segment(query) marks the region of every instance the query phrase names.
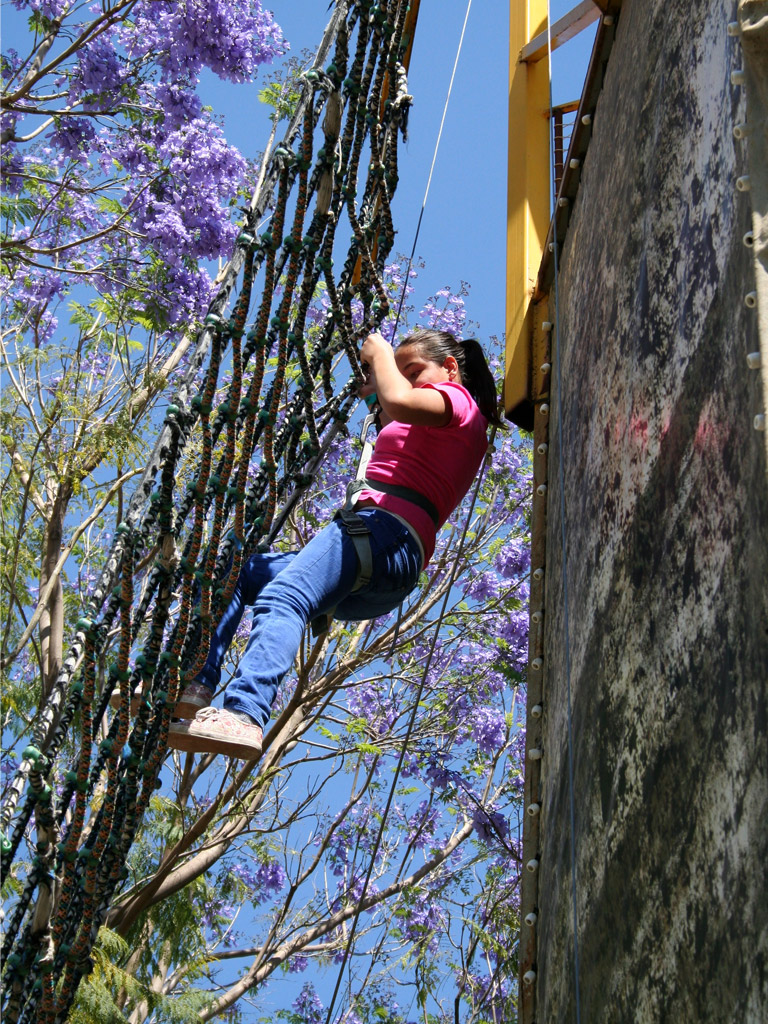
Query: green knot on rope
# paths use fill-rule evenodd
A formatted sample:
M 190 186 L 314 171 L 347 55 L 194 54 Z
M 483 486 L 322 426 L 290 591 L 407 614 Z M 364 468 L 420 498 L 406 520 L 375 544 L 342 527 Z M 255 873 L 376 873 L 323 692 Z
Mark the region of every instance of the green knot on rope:
M 296 163 L 300 171 L 308 171 L 312 164 L 311 158 L 308 158 L 301 155 L 296 156 Z
M 301 238 L 297 238 L 292 234 L 290 234 L 284 237 L 283 246 L 290 252 L 298 253 L 302 247 L 302 242 Z
M 204 326 L 208 327 L 211 331 L 222 332 L 225 328 L 226 324 L 224 319 L 219 313 L 208 313 L 204 320 Z
M 330 78 L 337 84 L 339 79 L 339 72 L 337 66 L 332 61 L 325 70 L 325 74 Z
M 74 849 L 67 849 L 66 843 L 63 841 L 56 845 L 60 858 L 67 863 L 73 863 L 77 857 L 77 851 Z
M 302 242 L 302 246 L 307 252 L 312 253 L 316 251 L 319 247 L 320 243 L 313 235 L 307 233 Z
M 167 416 L 172 417 L 178 417 L 181 411 L 180 407 L 174 403 L 170 403 L 167 408 Z
M 261 240 L 264 247 L 273 251 L 276 251 L 277 247 L 274 237 L 270 229 L 261 236 Z
M 36 768 L 39 764 L 42 768 L 46 759 L 42 752 L 38 748 L 33 745 L 29 745 L 22 751 L 22 759 L 31 761 Z
M 279 315 L 276 315 L 271 318 L 270 322 L 270 326 L 276 329 L 281 329 L 287 331 L 289 324 L 288 320 L 280 317 Z
M 118 663 L 112 663 L 109 668 L 109 678 L 122 682 L 129 682 L 131 674 L 129 670 L 120 668 Z
M 35 792 L 35 800 L 40 803 L 45 803 L 49 801 L 53 792 L 51 786 L 46 783 L 41 789 Z
M 274 159 L 285 166 L 289 166 L 296 161 L 296 155 L 287 146 L 278 145 L 274 151 Z
M 197 395 L 191 399 L 191 405 L 192 409 L 198 412 L 202 415 L 210 415 L 212 405 L 211 401 L 205 402 L 202 395 Z
M 164 651 L 160 654 L 159 663 L 166 663 L 172 667 L 179 667 L 180 663 L 180 659 L 179 656 L 171 651 Z
M 222 483 L 221 477 L 217 474 L 212 474 L 209 479 L 209 490 L 214 494 L 222 494 L 224 491 L 224 486 Z
M 157 658 L 152 656 L 148 656 L 142 653 L 137 656 L 135 660 L 135 665 L 142 675 L 153 675 L 157 664 Z
M 4 832 L 0 834 L 0 852 L 4 854 L 10 853 L 12 849 L 12 843 L 5 834 Z
M 131 528 L 129 524 L 125 522 L 121 522 L 117 527 L 115 533 L 119 536 L 123 536 L 127 535 L 131 533 Z
M 236 486 L 231 486 L 227 488 L 226 495 L 230 498 L 236 501 L 244 501 L 246 497 L 246 492 L 237 488 Z
M 67 784 L 72 786 L 79 792 L 86 793 L 88 788 L 88 782 L 87 778 L 80 780 L 76 770 L 70 770 L 65 773 L 64 779 Z
M 333 261 L 331 257 L 324 257 L 322 256 L 317 258 L 316 264 L 320 269 L 330 273 L 333 267 Z
M 266 343 L 266 336 L 260 333 L 255 328 L 247 333 L 247 341 L 254 344 L 259 348 L 265 347 Z
M 111 758 L 116 755 L 114 748 L 114 742 L 112 738 L 106 737 L 99 745 L 99 751 L 106 758 Z
M 257 241 L 254 235 L 247 231 L 242 231 L 236 240 L 237 244 L 246 248 L 251 248 L 256 247 Z
M 303 76 L 307 82 L 313 84 L 319 82 L 320 76 L 318 72 L 314 69 L 310 69 Z
M 84 847 L 79 850 L 77 855 L 78 859 L 85 862 L 87 866 L 92 867 L 97 866 L 99 861 L 92 848 Z M 102 744 L 102 745 L 107 742 L 105 739 Z
M 357 95 L 360 93 L 361 89 L 360 83 L 356 80 L 350 77 L 344 79 L 343 86 L 344 91 L 352 95 Z
M 95 625 L 94 621 L 86 617 L 82 617 L 77 620 L 76 627 L 77 630 L 86 634 L 90 634 L 93 630 Z

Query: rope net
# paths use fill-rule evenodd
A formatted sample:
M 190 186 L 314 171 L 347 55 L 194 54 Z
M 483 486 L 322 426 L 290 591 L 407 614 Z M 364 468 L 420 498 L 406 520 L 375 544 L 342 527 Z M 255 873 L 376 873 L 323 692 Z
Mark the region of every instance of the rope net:
M 149 462 L 132 498 L 101 577 L 82 618 L 51 698 L 42 710 L 2 810 L 2 873 L 21 865 L 25 839 L 36 847 L 19 896 L 5 927 L 4 1021 L 45 1023 L 65 1020 L 80 980 L 90 969 L 90 951 L 126 872 L 125 861 L 160 775 L 172 712 L 181 688 L 203 665 L 212 633 L 231 597 L 243 560 L 274 538 L 356 404 L 356 390 L 362 379 L 356 344 L 386 317 L 390 303 L 381 275 L 395 238 L 390 205 L 398 180 L 397 147 L 410 104 L 403 66 L 413 20 L 406 0 L 338 2 L 311 68 L 302 75 L 300 99 L 283 140 L 265 160 L 266 173 L 245 215 L 243 227 L 183 379 L 169 407 Z M 319 332 L 308 330 L 307 311 L 322 281 L 330 307 Z M 77 752 L 59 793 L 53 783 L 53 766 L 69 742 Z M 332 269 L 337 230 L 344 223 L 353 231 L 339 275 Z M 257 232 L 267 210 L 271 210 L 266 231 Z M 197 455 L 191 477 L 186 469 L 191 453 Z

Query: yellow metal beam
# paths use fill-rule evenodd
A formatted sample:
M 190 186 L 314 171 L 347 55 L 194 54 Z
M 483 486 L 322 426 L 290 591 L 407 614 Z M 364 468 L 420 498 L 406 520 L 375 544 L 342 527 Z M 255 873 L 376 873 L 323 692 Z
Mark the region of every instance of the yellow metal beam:
M 582 0 L 574 8 L 557 21 L 553 23 L 549 35 L 546 29 L 524 46 L 521 51 L 521 58 L 526 61 L 536 61 L 544 59 L 548 54 L 548 41 L 553 51 L 575 36 L 597 20 L 601 15 L 601 10 L 593 0 Z
M 533 419 L 531 362 L 532 296 L 542 256 L 550 218 L 549 111 L 549 76 L 548 62 L 525 63 L 521 58 L 522 49 L 542 31 L 546 30 L 547 0 L 510 0 L 510 67 L 508 165 L 506 330 L 506 368 L 504 398 L 507 415 L 520 426 L 532 429 Z

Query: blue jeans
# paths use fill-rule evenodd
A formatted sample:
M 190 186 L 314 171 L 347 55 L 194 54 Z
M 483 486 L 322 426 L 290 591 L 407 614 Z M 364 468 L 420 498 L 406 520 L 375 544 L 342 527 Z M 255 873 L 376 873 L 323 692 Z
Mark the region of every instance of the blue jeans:
M 369 528 L 373 568 L 371 584 L 352 593 L 359 568 L 354 544 L 340 521 L 335 519 L 298 552 L 252 555 L 242 567 L 233 597 L 215 632 L 205 666 L 196 679 L 214 691 L 220 683 L 222 662 L 246 607 L 253 607 L 253 621 L 248 644 L 225 694 L 224 705 L 228 710 L 244 712 L 263 727 L 267 723 L 280 681 L 290 671 L 309 621 L 336 608 L 336 618 L 347 620 L 364 620 L 380 616 L 396 608 L 417 583 L 421 568 L 421 555 L 417 542 L 407 528 L 393 516 L 374 508 L 361 508 L 359 514 Z

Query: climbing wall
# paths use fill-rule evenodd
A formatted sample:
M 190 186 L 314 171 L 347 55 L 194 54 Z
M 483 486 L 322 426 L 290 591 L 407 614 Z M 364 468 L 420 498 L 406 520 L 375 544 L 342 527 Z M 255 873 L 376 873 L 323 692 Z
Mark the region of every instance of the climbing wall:
M 535 964 L 535 1020 L 548 1023 L 577 1021 L 569 805 L 567 662 L 570 658 L 580 1021 L 588 1022 L 756 1022 L 768 1019 L 768 497 L 764 440 L 753 421 L 763 410 L 760 374 L 748 365 L 747 355 L 759 349 L 752 249 L 746 144 L 733 131 L 745 118 L 745 96 L 734 71 L 743 66 L 740 38 L 727 32 L 737 7 L 721 0 L 624 0 L 602 92 L 592 113 L 592 135 L 560 260 L 559 321 L 562 419 L 554 374 L 550 409 L 542 684 L 540 796 Z M 564 578 L 568 578 L 569 634 L 564 617 Z M 560 496 L 565 506 L 564 552 Z

